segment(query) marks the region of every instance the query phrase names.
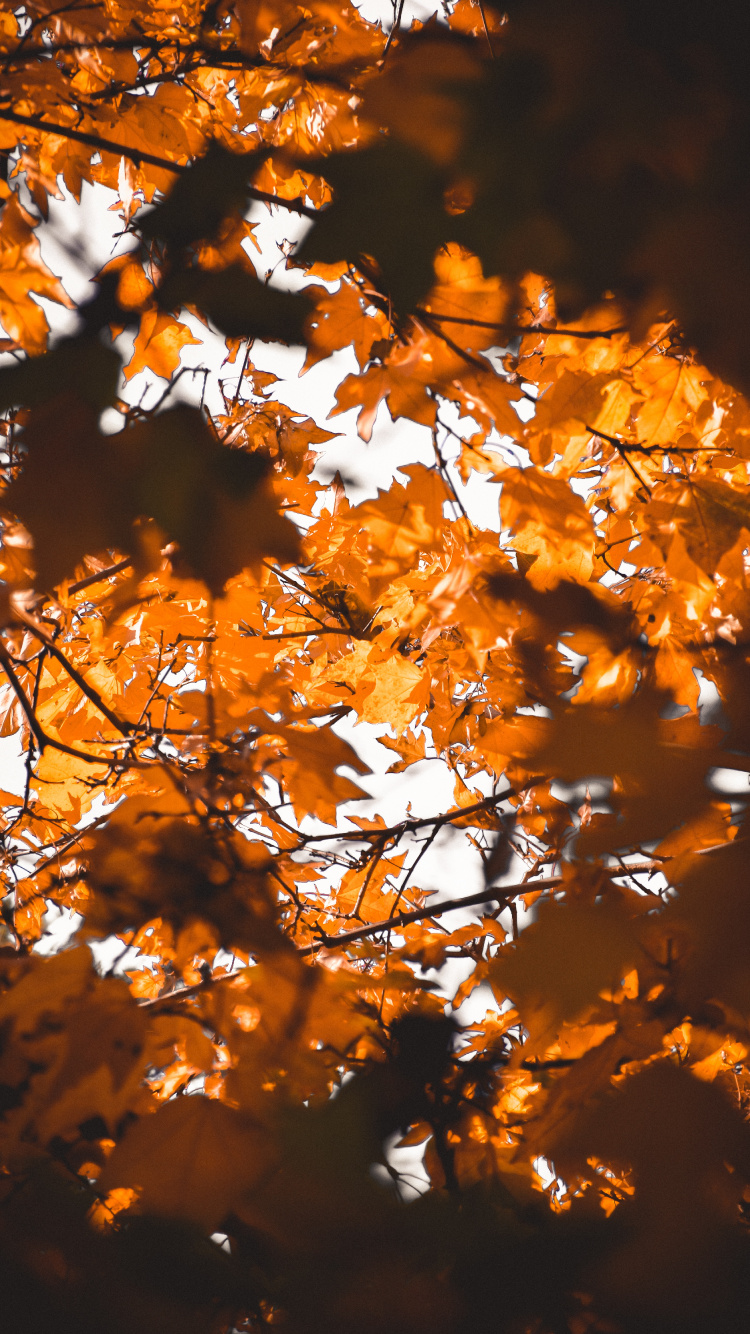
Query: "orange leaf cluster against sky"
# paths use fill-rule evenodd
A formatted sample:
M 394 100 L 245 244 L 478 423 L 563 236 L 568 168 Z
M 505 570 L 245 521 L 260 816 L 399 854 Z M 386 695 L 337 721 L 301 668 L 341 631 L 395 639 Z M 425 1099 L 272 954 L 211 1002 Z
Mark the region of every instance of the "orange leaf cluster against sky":
M 229 1334 L 282 1323 L 293 1334 L 693 1334 L 746 1329 L 750 1313 L 750 914 L 743 796 L 750 770 L 750 370 L 740 318 L 749 286 L 745 5 L 537 0 L 498 11 L 479 0 L 448 0 L 438 12 L 363 12 L 342 0 L 29 3 L 0 11 L 0 424 L 3 478 L 0 559 L 0 732 L 10 761 L 0 796 L 0 1286 L 10 1333 Z M 111 254 L 78 222 L 92 202 L 110 217 Z

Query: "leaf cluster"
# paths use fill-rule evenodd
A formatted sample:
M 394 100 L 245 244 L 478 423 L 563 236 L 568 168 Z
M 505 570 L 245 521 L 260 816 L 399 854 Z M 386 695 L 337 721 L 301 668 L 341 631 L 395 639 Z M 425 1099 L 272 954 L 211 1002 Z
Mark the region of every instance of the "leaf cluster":
M 747 1329 L 750 1183 L 750 853 L 737 777 L 750 771 L 750 421 L 747 355 L 733 316 L 748 287 L 746 5 L 531 0 L 497 15 L 478 0 L 455 0 L 441 21 L 387 33 L 338 0 L 64 6 L 30 3 L 0 11 L 0 153 L 1 462 L 0 733 L 24 750 L 22 790 L 0 792 L 0 1275 L 5 1323 L 14 1331 L 217 1334 L 283 1324 L 294 1334 L 590 1334 L 686 1334 Z M 303 345 L 306 369 L 351 348 L 332 416 L 357 408 L 359 436 L 369 441 L 387 413 L 425 431 L 435 463 L 404 464 L 389 488 L 356 503 L 316 465 L 333 433 L 291 408 L 252 354 L 260 340 Z M 124 241 L 68 336 L 50 341 L 41 299 L 75 306 L 43 258 L 37 232 L 61 183 L 78 198 L 85 182 L 116 190 Z M 392 821 L 355 813 L 372 774 L 357 750 L 356 723 L 374 728 L 394 783 L 442 774 L 451 797 Z M 226 360 L 209 399 L 175 404 L 182 353 L 204 328 L 225 335 Z M 275 219 L 286 280 L 260 273 L 250 256 L 260 208 Z M 498 528 L 481 529 L 468 511 L 466 483 L 497 499 Z M 435 894 L 434 869 L 449 848 L 467 870 L 453 890 Z M 148 410 L 129 384 L 142 375 L 167 386 Z

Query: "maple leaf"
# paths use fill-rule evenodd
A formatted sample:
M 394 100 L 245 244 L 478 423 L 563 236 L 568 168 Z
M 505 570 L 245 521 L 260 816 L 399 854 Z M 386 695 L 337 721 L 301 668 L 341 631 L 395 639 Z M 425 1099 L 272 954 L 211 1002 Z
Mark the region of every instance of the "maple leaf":
M 42 308 L 33 298 L 32 294 L 47 298 L 69 307 L 73 304 L 58 279 L 43 262 L 39 244 L 33 233 L 36 222 L 4 184 L 0 195 L 4 200 L 0 220 L 0 320 L 6 333 L 14 343 L 33 355 L 44 351 L 49 327 Z
M 410 464 L 401 469 L 410 478 L 407 484 L 396 483 L 387 491 L 381 491 L 376 501 L 366 501 L 356 509 L 356 521 L 366 532 L 373 546 L 380 552 L 397 560 L 412 557 L 416 552 L 439 547 L 444 520 L 443 507 L 449 495 L 445 482 L 439 474 L 421 464 Z
M 533 558 L 526 572 L 531 585 L 540 590 L 554 588 L 564 577 L 582 583 L 588 582 L 593 571 L 594 539 L 593 524 L 580 497 L 572 491 L 564 481 L 536 468 L 522 469 L 505 468 L 500 474 L 503 485 L 500 507 L 502 525 L 509 529 L 515 549 Z
M 299 817 L 312 814 L 330 825 L 336 823 L 336 808 L 341 802 L 358 798 L 363 794 L 357 783 L 336 771 L 341 767 L 347 766 L 360 774 L 370 773 L 369 768 L 348 743 L 327 728 L 295 726 L 278 729 L 285 743 L 285 753 L 279 769 Z
M 357 428 L 363 439 L 369 439 L 379 401 L 386 399 L 392 417 L 406 416 L 430 426 L 436 421 L 436 394 L 454 399 L 478 416 L 506 423 L 512 421 L 515 430 L 519 421 L 510 408 L 510 397 L 502 404 L 503 389 L 509 388 L 474 352 L 490 347 L 497 338 L 492 331 L 508 307 L 509 293 L 497 278 L 484 279 L 478 259 L 451 242 L 436 255 L 433 264 L 436 280 L 408 329 L 409 337 L 374 340 L 374 318 L 361 310 L 358 322 L 351 315 L 352 325 L 364 342 L 359 364 L 363 364 L 365 347 L 373 359 L 377 355 L 383 364 L 370 366 L 362 376 L 349 376 L 338 388 L 336 413 L 360 403 L 362 407 Z M 315 331 L 320 325 L 313 321 L 311 329 L 313 346 L 322 335 Z M 466 366 L 474 368 L 467 385 Z
M 714 574 L 724 553 L 734 545 L 740 535 L 750 524 L 750 507 L 746 494 L 716 479 L 707 476 L 687 487 L 677 501 L 678 507 L 673 512 L 677 526 L 684 539 L 687 552 L 708 575 Z
M 388 322 L 384 314 L 374 306 L 368 306 L 366 295 L 352 283 L 342 280 L 337 290 L 331 294 L 326 289 L 311 285 L 306 288 L 306 294 L 315 300 L 314 310 L 308 320 L 306 331 L 308 345 L 305 370 L 337 350 L 353 344 L 360 368 L 368 362 L 374 341 L 385 337 L 388 330 Z
M 186 346 L 199 344 L 200 340 L 194 337 L 187 325 L 165 312 L 152 309 L 143 314 L 135 341 L 132 356 L 123 371 L 126 381 L 147 368 L 168 381 L 179 365 L 181 350 Z

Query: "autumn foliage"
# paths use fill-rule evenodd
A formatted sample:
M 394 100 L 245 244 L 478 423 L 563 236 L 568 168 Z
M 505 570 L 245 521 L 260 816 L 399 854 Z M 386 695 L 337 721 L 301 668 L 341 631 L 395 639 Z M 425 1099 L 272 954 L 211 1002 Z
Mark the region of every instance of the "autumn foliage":
M 514 0 L 506 12 L 455 0 L 425 25 L 370 22 L 343 0 L 112 0 L 29 3 L 0 10 L 0 324 L 3 493 L 0 603 L 1 735 L 23 737 L 25 790 L 0 792 L 4 931 L 0 963 L 0 1322 L 8 1334 L 219 1334 L 280 1325 L 297 1334 L 740 1334 L 750 1322 L 750 854 L 737 798 L 750 766 L 750 359 L 743 313 L 750 297 L 748 5 L 632 0 Z M 316 480 L 316 450 L 336 432 L 286 407 L 252 356 L 261 341 L 305 346 L 305 370 L 347 348 L 357 360 L 336 391 L 367 442 L 380 412 L 431 432 L 435 466 L 407 463 L 388 490 L 354 504 L 341 479 Z M 87 182 L 114 189 L 127 241 L 77 309 L 43 258 L 38 237 L 50 200 Z M 375 725 L 395 775 L 448 767 L 453 803 L 394 823 L 355 814 L 369 770 L 356 748 L 355 721 Z M 196 326 L 226 337 L 221 413 L 179 400 L 175 380 Z M 456 842 L 482 890 L 435 897 L 426 852 Z M 258 210 L 272 214 L 286 261 L 270 282 L 252 260 Z M 476 473 L 498 499 L 500 531 L 477 529 L 462 490 Z M 77 331 L 50 339 L 41 297 L 76 310 Z M 400 1180 L 394 1144 L 424 1152 L 424 1188 Z M 66 947 L 50 951 L 47 927 L 60 908 L 80 915 Z M 163 401 L 147 410 L 128 387 L 141 371 L 164 382 Z M 456 959 L 466 980 L 447 1001 L 440 968 Z

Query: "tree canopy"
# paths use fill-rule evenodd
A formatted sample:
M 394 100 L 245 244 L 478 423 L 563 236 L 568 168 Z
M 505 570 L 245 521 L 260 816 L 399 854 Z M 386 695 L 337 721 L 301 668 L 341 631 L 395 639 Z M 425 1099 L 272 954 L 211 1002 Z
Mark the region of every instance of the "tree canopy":
M 0 732 L 24 741 L 25 790 L 0 792 L 4 931 L 0 953 L 0 1301 L 8 1334 L 226 1334 L 280 1325 L 297 1334 L 740 1334 L 750 1321 L 750 851 L 738 798 L 750 770 L 750 358 L 742 314 L 750 287 L 748 5 L 632 0 L 452 0 L 427 23 L 371 22 L 344 0 L 75 0 L 0 8 L 0 422 L 4 484 L 0 557 Z M 429 431 L 435 465 L 407 463 L 389 489 L 356 504 L 341 478 L 315 478 L 316 452 L 335 432 L 285 405 L 256 351 L 264 341 L 306 347 L 305 369 L 351 348 L 335 411 L 356 410 L 364 442 L 383 411 Z M 50 202 L 91 183 L 115 190 L 125 243 L 76 305 L 38 242 Z M 449 806 L 395 821 L 355 814 L 369 771 L 350 725 L 372 723 L 397 775 L 441 764 L 454 791 Z M 227 339 L 219 412 L 179 400 L 180 359 L 199 327 Z M 479 891 L 434 895 L 427 854 L 449 838 L 481 876 Z M 282 259 L 270 281 L 253 259 L 258 207 L 273 218 Z M 478 528 L 462 489 L 477 474 L 498 499 L 499 531 Z M 393 1145 L 424 1152 L 425 1182 L 410 1190 Z M 60 908 L 80 915 L 65 948 L 51 949 L 46 927 Z M 165 383 L 156 407 L 128 391 L 140 371 Z M 72 333 L 48 338 L 47 301 L 70 308 Z M 447 1004 L 440 969 L 458 959 L 465 979 Z

